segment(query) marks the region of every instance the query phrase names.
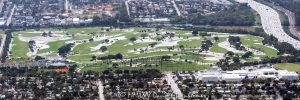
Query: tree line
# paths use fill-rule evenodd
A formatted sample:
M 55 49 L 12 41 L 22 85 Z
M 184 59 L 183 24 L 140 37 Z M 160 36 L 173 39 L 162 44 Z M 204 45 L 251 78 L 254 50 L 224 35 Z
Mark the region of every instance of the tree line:
M 237 4 L 239 5 L 234 5 L 228 9 L 223 10 L 225 11 L 220 11 L 210 15 L 200 15 L 198 14 L 194 15 L 190 15 L 186 17 L 177 17 L 171 18 L 171 23 L 176 24 L 183 24 L 190 23 L 194 25 L 207 25 L 226 26 L 253 26 L 255 23 L 255 16 L 252 12 L 251 8 L 246 5 L 248 4 Z

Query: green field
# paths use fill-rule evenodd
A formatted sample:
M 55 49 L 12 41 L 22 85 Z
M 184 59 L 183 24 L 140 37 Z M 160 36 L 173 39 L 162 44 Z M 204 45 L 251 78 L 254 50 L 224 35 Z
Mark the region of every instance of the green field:
M 28 56 L 26 55 L 29 50 L 28 48 L 28 44 L 27 42 L 23 42 L 21 41 L 17 38 L 13 38 L 12 46 L 12 50 L 11 53 L 12 51 L 12 56 L 10 57 L 15 58 L 28 58 Z M 14 34 L 13 37 L 17 37 L 17 34 Z
M 300 72 L 300 64 L 290 63 L 283 63 L 279 64 L 275 64 L 274 67 L 280 69 L 291 71 Z
M 227 50 L 218 46 L 219 43 L 223 42 L 228 38 L 223 38 L 223 37 L 219 39 L 219 42 L 214 43 L 211 49 L 210 50 L 211 52 L 224 53 L 229 52 Z
M 250 48 L 258 50 L 263 52 L 267 55 L 265 56 L 272 57 L 276 57 L 277 55 L 277 53 L 278 51 L 271 48 L 265 46 L 261 44 L 263 39 L 263 38 L 255 36 L 248 36 L 244 37 L 241 37 L 241 41 L 244 46 Z
M 12 52 L 11 58 L 31 58 L 26 55 L 28 51 L 28 42 L 20 41 L 18 33 L 27 38 L 36 37 L 41 37 L 44 32 L 48 33 L 50 32 L 58 36 L 67 37 L 65 40 L 58 40 L 47 42 L 48 48 L 38 50 L 37 55 L 48 57 L 56 57 L 59 48 L 71 42 L 78 41 L 85 41 L 77 44 L 68 55 L 67 59 L 83 64 L 89 64 L 102 62 L 99 60 L 91 62 L 92 56 L 101 57 L 109 55 L 114 55 L 118 53 L 122 53 L 123 58 L 134 59 L 157 57 L 165 55 L 171 56 L 171 59 L 175 62 L 166 62 L 160 67 L 154 68 L 164 71 L 187 70 L 199 70 L 208 68 L 208 65 L 201 65 L 204 64 L 213 64 L 217 62 L 216 60 L 207 60 L 206 57 L 212 57 L 215 55 L 199 54 L 199 51 L 204 40 L 211 40 L 213 44 L 209 51 L 222 54 L 229 51 L 218 46 L 218 44 L 228 39 L 229 35 L 211 33 L 211 35 L 218 36 L 220 41 L 215 41 L 213 37 L 209 36 L 192 36 L 191 31 L 175 29 L 163 29 L 157 30 L 154 28 L 144 28 L 136 27 L 125 29 L 119 29 L 96 27 L 88 27 L 86 28 L 53 29 L 51 28 L 47 29 L 19 31 L 13 33 Z M 240 37 L 243 45 L 249 48 L 255 49 L 266 53 L 266 56 L 273 57 L 277 57 L 277 51 L 261 44 L 263 38 L 250 35 L 244 35 Z M 101 70 L 111 68 L 111 63 L 105 65 L 87 66 L 83 67 L 81 71 L 94 70 Z M 104 44 L 107 48 L 106 52 L 101 51 L 99 46 L 103 46 Z M 244 61 L 256 61 L 260 59 L 249 58 Z M 129 39 L 133 37 L 137 38 L 135 42 L 133 42 Z M 144 64 L 151 64 L 151 62 L 138 62 Z M 147 34 L 147 39 L 143 39 L 143 35 Z M 150 44 L 153 44 L 156 43 L 155 47 L 150 47 Z M 128 67 L 124 66 L 119 69 L 128 69 Z M 264 57 L 256 55 L 253 57 Z M 144 66 L 139 66 L 138 68 L 144 68 Z M 93 38 L 93 42 L 88 40 Z M 184 49 L 179 48 L 183 45 Z M 231 35 L 237 35 L 236 33 Z M 132 69 L 137 69 L 135 68 L 129 68 Z M 166 42 L 171 41 L 173 42 Z

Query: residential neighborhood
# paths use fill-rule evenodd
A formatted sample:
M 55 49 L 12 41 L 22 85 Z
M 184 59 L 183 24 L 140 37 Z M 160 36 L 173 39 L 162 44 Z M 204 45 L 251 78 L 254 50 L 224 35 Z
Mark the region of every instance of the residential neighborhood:
M 0 100 L 300 100 L 300 41 L 299 37 L 300 19 L 299 0 L 0 0 Z

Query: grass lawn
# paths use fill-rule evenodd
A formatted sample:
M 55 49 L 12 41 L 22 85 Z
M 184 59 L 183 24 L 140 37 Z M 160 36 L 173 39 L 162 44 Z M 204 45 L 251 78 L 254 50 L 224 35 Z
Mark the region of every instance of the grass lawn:
M 225 49 L 218 46 L 218 44 L 225 41 L 227 39 L 223 37 L 219 37 L 219 42 L 217 42 L 213 43 L 213 45 L 210 50 L 211 52 L 222 53 L 226 53 L 229 52 Z
M 47 45 L 51 46 L 50 47 L 46 49 L 39 50 L 38 53 L 38 54 L 50 52 L 51 51 L 55 53 L 57 52 L 59 48 L 66 44 L 65 42 L 67 41 L 64 40 L 60 40 L 62 41 L 49 42 Z
M 132 45 L 128 45 L 128 43 L 131 41 L 127 40 L 121 40 L 119 41 L 118 41 L 115 43 L 109 46 L 108 47 L 109 54 L 114 54 L 121 53 L 126 55 L 127 54 L 129 50 L 137 49 L 139 48 L 148 46 L 150 43 L 136 43 Z M 128 56 L 130 56 L 129 54 Z
M 24 42 L 20 41 L 18 37 L 15 35 L 14 36 L 12 44 L 12 58 L 21 58 L 19 57 L 24 58 L 28 58 L 28 56 L 26 55 L 29 50 L 28 47 L 29 43 L 28 42 Z
M 67 33 L 71 34 L 78 33 L 82 33 L 89 34 L 93 32 L 98 33 L 102 31 L 100 27 L 87 27 L 85 28 L 70 28 L 66 30 L 67 32 Z
M 242 44 L 247 47 L 250 48 L 258 50 L 263 52 L 267 55 L 266 56 L 272 57 L 276 57 L 277 55 L 277 53 L 278 51 L 271 48 L 267 47 L 263 45 L 261 45 L 263 38 L 255 36 L 253 36 L 247 35 L 249 36 L 240 37 L 241 39 Z
M 203 61 L 204 56 L 196 55 L 183 55 L 181 56 L 176 56 L 173 58 L 178 58 L 190 60 L 194 60 Z
M 92 52 L 90 47 L 94 47 L 102 43 L 104 41 L 97 41 L 93 42 L 89 42 L 80 44 L 75 47 L 74 46 L 73 52 L 77 54 L 87 54 L 92 53 Z
M 84 63 L 91 63 L 90 60 L 91 60 L 93 55 L 88 54 L 86 55 L 72 55 L 67 58 L 73 61 Z
M 131 53 L 127 55 L 124 55 L 129 57 L 127 58 L 134 58 L 147 57 L 156 56 L 171 55 L 176 53 L 180 53 L 178 52 L 173 52 L 163 51 L 160 51 L 156 52 L 147 53 L 135 54 Z
M 198 40 L 184 41 L 182 41 L 178 42 L 178 45 L 182 45 L 186 48 L 191 48 L 189 47 L 194 48 L 196 48 L 201 47 L 202 41 L 200 39 Z
M 279 64 L 275 64 L 274 67 L 280 69 L 291 71 L 300 72 L 300 64 L 290 63 L 283 63 Z

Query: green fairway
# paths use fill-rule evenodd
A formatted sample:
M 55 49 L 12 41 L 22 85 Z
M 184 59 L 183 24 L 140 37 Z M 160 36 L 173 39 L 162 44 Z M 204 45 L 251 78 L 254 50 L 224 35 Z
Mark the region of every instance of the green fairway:
M 90 59 L 91 60 L 93 55 L 86 54 L 88 55 L 72 55 L 67 58 L 73 61 L 84 63 L 90 63 Z
M 14 35 L 13 41 L 12 44 L 12 58 L 28 58 L 28 56 L 26 55 L 29 50 L 28 47 L 28 42 L 23 42 L 19 40 L 19 38 Z
M 210 50 L 211 52 L 224 53 L 228 52 L 229 51 L 225 49 L 218 46 L 218 44 L 225 41 L 227 39 L 225 38 L 222 37 L 222 39 L 220 36 L 219 41 L 220 42 L 215 42 Z
M 262 42 L 263 38 L 255 36 L 253 36 L 247 35 L 249 36 L 241 37 L 240 36 L 242 44 L 246 47 L 258 50 L 263 52 L 267 55 L 266 56 L 272 57 L 276 57 L 277 55 L 277 53 L 278 51 L 271 48 L 267 47 L 263 45 L 262 46 Z
M 291 71 L 300 72 L 300 64 L 290 63 L 283 63 L 279 64 L 275 64 L 274 67 L 280 69 Z
M 94 47 L 102 43 L 104 41 L 98 41 L 94 42 L 89 42 L 80 44 L 75 47 L 74 46 L 73 52 L 76 54 L 87 54 L 92 53 L 91 48 L 89 47 Z M 96 50 L 99 51 L 101 50 Z
M 196 39 L 198 40 L 184 41 L 182 41 L 177 44 L 185 46 L 185 48 L 200 48 L 202 43 L 203 42 L 199 39 L 200 40 Z M 200 37 L 199 36 L 199 38 L 200 38 Z
M 62 46 L 66 44 L 65 42 L 67 41 L 64 40 L 60 40 L 62 41 L 48 42 L 50 43 L 46 44 L 50 46 L 50 48 L 44 49 L 38 51 L 38 54 L 44 53 L 48 53 L 51 52 L 56 53 L 57 50 Z

